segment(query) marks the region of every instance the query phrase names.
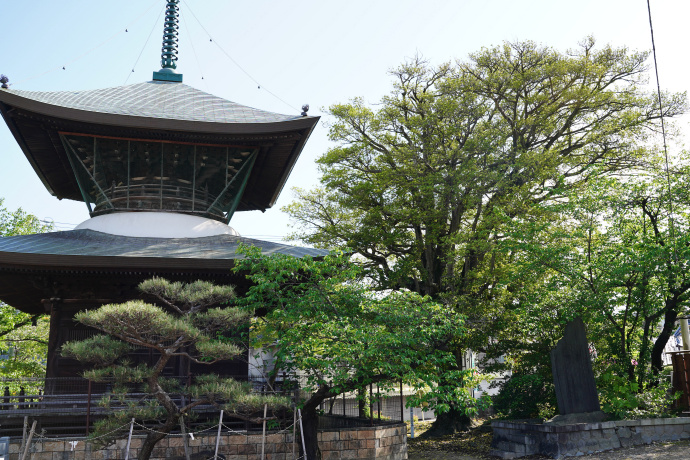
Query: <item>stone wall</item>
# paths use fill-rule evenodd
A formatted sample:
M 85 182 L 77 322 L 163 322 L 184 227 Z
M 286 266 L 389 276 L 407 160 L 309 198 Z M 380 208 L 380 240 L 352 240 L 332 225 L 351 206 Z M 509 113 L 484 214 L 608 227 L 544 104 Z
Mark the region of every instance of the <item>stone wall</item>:
M 493 422 L 492 455 L 507 459 L 536 454 L 546 455 L 556 458 L 596 453 L 621 447 L 627 447 L 661 441 L 672 441 L 690 438 L 690 418 L 681 417 L 675 418 L 613 421 L 587 424 L 554 425 L 500 421 Z
M 383 426 L 346 428 L 319 430 L 318 438 L 323 460 L 358 459 L 402 460 L 407 459 L 407 429 L 403 423 Z M 33 460 L 119 460 L 124 459 L 127 439 L 120 440 L 106 449 L 97 450 L 82 438 L 74 438 L 57 441 L 39 439 L 32 443 L 31 455 L 26 458 Z M 262 437 L 261 433 L 221 433 L 219 452 L 228 460 L 261 460 Z M 294 445 L 296 454 L 293 458 L 293 434 L 285 432 L 267 434 L 264 448 L 266 460 L 290 460 L 299 457 L 299 447 Z M 158 443 L 152 455 L 152 460 L 185 460 L 183 440 L 180 435 L 171 435 Z M 195 436 L 193 440 L 187 437 L 188 445 L 194 460 L 205 460 L 213 456 L 216 440 L 215 432 L 205 436 Z M 143 436 L 134 436 L 131 442 L 129 459 L 136 459 L 143 440 Z M 9 460 L 18 459 L 21 439 L 15 439 L 10 445 Z

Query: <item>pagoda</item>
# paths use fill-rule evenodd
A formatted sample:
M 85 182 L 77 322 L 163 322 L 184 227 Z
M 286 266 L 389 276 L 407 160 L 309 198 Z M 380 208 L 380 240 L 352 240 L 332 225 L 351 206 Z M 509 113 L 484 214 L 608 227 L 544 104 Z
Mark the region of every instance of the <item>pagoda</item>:
M 80 369 L 77 362 L 61 357 L 58 350 L 63 342 L 86 338 L 95 332 L 72 320 L 76 312 L 139 297 L 136 287 L 141 281 L 155 276 L 184 281 L 201 279 L 235 286 L 240 295 L 248 286 L 244 277 L 231 272 L 241 242 L 260 247 L 264 253 L 320 256 L 323 251 L 243 238 L 228 225 L 235 212 L 269 209 L 276 201 L 318 118 L 307 115 L 308 106 L 300 115 L 284 115 L 246 107 L 187 86 L 177 68 L 178 0 L 167 0 L 161 69 L 153 73 L 153 81 L 91 91 L 40 92 L 13 90 L 4 81 L 0 94 L 0 112 L 26 157 L 49 192 L 58 199 L 84 201 L 91 217 L 71 231 L 0 238 L 0 300 L 28 314 L 50 313 L 50 327 L 46 377 L 76 377 Z M 210 371 L 226 375 L 247 375 L 247 362 L 216 364 Z M 167 371 L 171 376 L 183 376 L 208 371 L 180 361 Z M 59 388 L 46 388 L 46 392 L 60 392 Z

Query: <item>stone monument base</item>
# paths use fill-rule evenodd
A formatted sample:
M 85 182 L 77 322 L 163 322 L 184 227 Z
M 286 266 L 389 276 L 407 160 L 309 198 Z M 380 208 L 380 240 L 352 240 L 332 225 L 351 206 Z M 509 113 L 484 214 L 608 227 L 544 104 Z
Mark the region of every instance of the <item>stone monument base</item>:
M 564 415 L 558 415 L 544 422 L 544 424 L 557 426 L 587 423 L 587 424 L 605 422 L 608 416 L 602 411 L 594 411 L 596 412 L 576 413 Z
M 497 421 L 492 423 L 493 435 L 491 455 L 506 459 L 517 458 L 537 454 L 546 455 L 556 459 L 595 453 L 619 448 L 665 441 L 673 441 L 690 438 L 690 417 L 680 417 L 678 418 L 630 420 L 556 425 L 558 424 L 531 423 L 508 421 Z

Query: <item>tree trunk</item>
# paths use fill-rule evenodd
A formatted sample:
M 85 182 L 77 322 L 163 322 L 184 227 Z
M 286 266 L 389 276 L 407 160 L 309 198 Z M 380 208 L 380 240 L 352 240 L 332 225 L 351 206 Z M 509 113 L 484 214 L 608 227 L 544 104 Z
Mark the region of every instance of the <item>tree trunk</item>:
M 138 458 L 138 460 L 149 460 L 153 450 L 158 442 L 166 437 L 178 423 L 176 417 L 172 416 L 168 416 L 165 423 L 154 430 L 156 431 L 149 431 L 142 445 Z
M 358 416 L 361 418 L 367 418 L 370 416 L 369 411 L 369 396 L 366 389 L 361 389 L 361 388 L 357 390 L 358 404 Z
M 651 356 L 652 370 L 656 376 L 663 370 L 663 362 L 662 355 L 666 345 L 673 331 L 678 313 L 677 312 L 677 302 L 675 298 L 668 300 L 667 308 L 664 317 L 664 324 L 661 332 L 656 340 L 652 349 Z
M 450 434 L 467 431 L 471 426 L 471 419 L 463 411 L 456 409 L 451 409 L 450 411 L 439 415 L 428 430 L 419 437 L 422 438 L 429 438 L 438 437 Z
M 306 448 L 306 458 L 309 460 L 321 460 L 321 453 L 318 444 L 317 432 L 318 426 L 318 414 L 315 409 L 315 406 L 311 408 L 305 407 L 302 411 L 302 422 L 304 441 Z M 302 450 L 301 443 L 299 443 L 301 455 L 303 458 L 305 454 Z

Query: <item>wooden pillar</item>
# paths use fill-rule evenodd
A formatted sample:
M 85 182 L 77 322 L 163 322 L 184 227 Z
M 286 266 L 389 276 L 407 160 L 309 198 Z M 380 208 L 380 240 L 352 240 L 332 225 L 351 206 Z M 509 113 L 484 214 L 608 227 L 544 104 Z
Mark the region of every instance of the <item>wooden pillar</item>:
M 48 395 L 55 394 L 55 382 L 54 378 L 59 376 L 58 362 L 60 357 L 59 352 L 61 343 L 60 336 L 60 330 L 62 315 L 62 307 L 60 298 L 42 299 L 43 305 L 50 315 L 50 320 L 48 344 L 48 352 L 46 364 L 46 381 L 44 394 Z

